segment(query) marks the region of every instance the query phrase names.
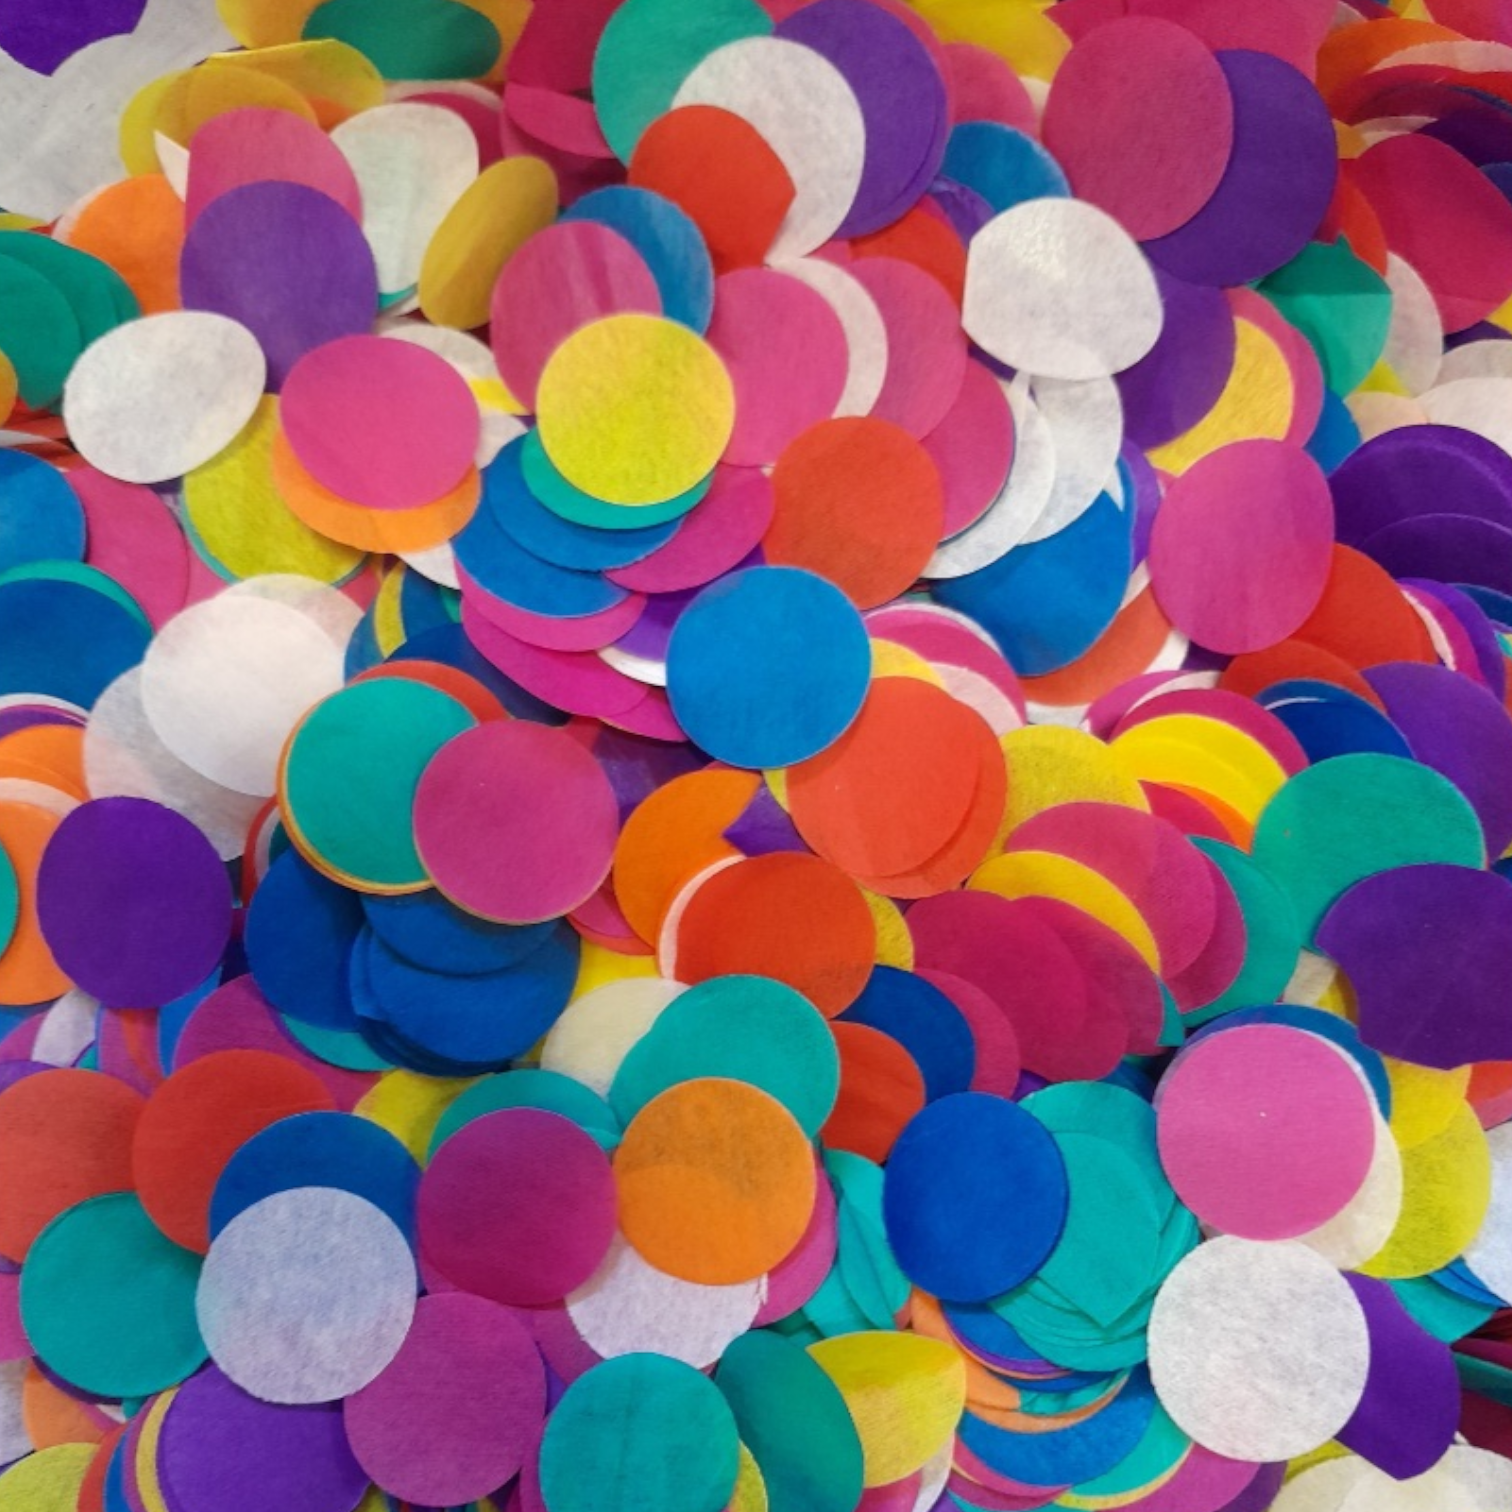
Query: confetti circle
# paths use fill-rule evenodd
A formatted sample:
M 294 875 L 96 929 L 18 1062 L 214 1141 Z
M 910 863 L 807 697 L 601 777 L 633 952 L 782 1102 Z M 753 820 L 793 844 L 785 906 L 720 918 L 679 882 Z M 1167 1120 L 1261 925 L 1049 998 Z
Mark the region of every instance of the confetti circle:
M 1222 1236 L 1196 1248 L 1177 1265 L 1157 1296 L 1149 1325 L 1150 1371 L 1163 1406 L 1182 1430 L 1207 1449 L 1230 1458 L 1261 1462 L 1307 1453 L 1342 1429 L 1362 1399 L 1368 1370 L 1369 1338 L 1364 1313 L 1344 1277 L 1322 1258 L 1296 1242 L 1262 1244 Z
M 791 1253 L 803 1235 L 813 1209 L 815 1184 L 813 1159 L 802 1129 L 780 1102 L 754 1086 L 727 1079 L 706 1078 L 687 1081 L 659 1095 L 636 1115 L 614 1157 L 614 1174 L 618 1186 L 621 1229 L 640 1255 L 660 1270 L 685 1281 L 715 1286 L 740 1284 L 766 1272 Z
M 398 1352 L 412 1324 L 417 1286 L 414 1259 L 403 1235 L 383 1211 L 352 1192 L 312 1186 L 274 1193 L 241 1212 L 212 1240 L 199 1281 L 195 1308 L 209 1354 L 230 1379 L 260 1400 L 293 1405 L 323 1403 L 349 1395 L 374 1379 Z
M 1108 377 L 1135 364 L 1153 349 L 1162 329 L 1162 306 L 1154 275 L 1129 233 L 1104 211 L 1083 200 L 1039 198 L 1012 207 L 990 221 L 970 241 L 962 321 L 969 336 L 998 360 L 1041 377 L 1080 380 Z
M 1369 1170 L 1374 1148 L 1374 1123 L 1369 1093 L 1344 1055 L 1321 1038 L 1280 1026 L 1251 1025 L 1213 1034 L 1190 1047 L 1160 1087 L 1159 1128 L 1161 1159 L 1178 1195 L 1204 1221 L 1224 1232 L 1254 1240 L 1295 1239 L 1331 1219 L 1357 1194 Z
M 418 1302 L 409 1332 L 395 1357 L 373 1381 L 346 1399 L 342 1413 L 347 1436 L 364 1471 L 389 1494 L 428 1504 L 449 1505 L 483 1497 L 515 1476 L 538 1435 L 546 1407 L 546 1381 L 542 1361 L 527 1330 L 508 1309 L 483 1299 L 458 1293 L 429 1295 Z
M 870 677 L 870 650 L 860 617 L 838 589 L 813 573 L 771 566 L 733 573 L 704 591 L 678 618 L 667 653 L 668 689 L 675 715 L 696 744 L 730 765 L 758 768 L 786 766 L 815 755 L 838 739 L 860 711 Z M 730 667 L 741 667 L 739 678 L 729 676 Z
M 318 483 L 346 500 L 374 510 L 406 510 L 432 504 L 457 487 L 472 466 L 481 428 L 477 404 L 463 379 L 448 362 L 422 347 L 366 335 L 351 335 L 322 345 L 295 362 L 282 388 L 280 415 L 283 431 L 298 461 Z
M 425 1172 L 418 1197 L 421 1244 L 428 1263 L 457 1286 L 477 1296 L 516 1306 L 542 1306 L 560 1301 L 589 1278 L 604 1258 L 615 1228 L 615 1185 L 606 1155 L 589 1135 L 560 1115 L 531 1108 L 511 1108 L 488 1114 L 466 1125 L 441 1146 Z
M 591 323 L 564 339 L 551 355 L 541 375 L 537 395 L 538 432 L 548 458 L 570 483 L 606 503 L 640 506 L 660 504 L 685 492 L 711 472 L 730 440 L 735 418 L 735 396 L 730 377 L 716 353 L 695 333 L 676 322 L 647 314 L 619 314 Z
M 415 793 L 414 822 L 417 848 L 428 875 L 445 896 L 470 913 L 499 923 L 530 924 L 560 916 L 585 903 L 607 876 L 618 831 L 618 806 L 608 779 L 590 753 L 567 733 L 520 720 L 482 724 L 445 744 L 427 766 Z
M 959 1301 L 983 1301 L 1010 1290 L 1042 1266 L 1057 1242 L 1066 1218 L 1068 1194 L 1065 1164 L 1051 1136 L 1033 1116 L 1007 1100 L 978 1093 L 962 1093 L 935 1102 L 911 1122 L 891 1151 L 887 1167 L 884 1210 L 890 1243 L 899 1263 L 919 1287 L 937 1296 Z M 984 1188 L 976 1176 L 986 1162 L 1002 1179 Z
M 206 980 L 219 960 L 232 930 L 232 896 L 225 870 L 213 847 L 190 821 L 163 805 L 137 798 L 103 798 L 79 807 L 62 822 L 49 843 L 37 876 L 38 919 L 55 960 L 77 985 L 114 1007 L 154 1007 L 170 1001 Z
M 217 313 L 177 310 L 122 325 L 90 346 L 69 373 L 62 411 L 73 445 L 88 462 L 113 478 L 132 483 L 160 483 L 183 476 L 224 450 L 252 417 L 265 389 L 266 361 L 255 336 L 242 325 Z

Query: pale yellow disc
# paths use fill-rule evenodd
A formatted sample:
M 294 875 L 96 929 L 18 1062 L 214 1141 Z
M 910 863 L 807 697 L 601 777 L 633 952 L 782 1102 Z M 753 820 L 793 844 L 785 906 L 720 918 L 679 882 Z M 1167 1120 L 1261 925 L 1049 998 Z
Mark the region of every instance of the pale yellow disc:
M 353 1109 L 355 1114 L 379 1125 L 395 1136 L 418 1161 L 426 1160 L 436 1126 L 451 1102 L 474 1084 L 474 1079 L 448 1079 L 436 1078 L 403 1069 L 396 1069 L 383 1075 Z
M 1077 730 L 1048 725 L 1019 728 L 1008 732 L 999 739 L 1008 765 L 1009 788 L 1005 819 L 997 844 L 1027 819 L 1051 807 L 1070 802 L 1108 802 L 1148 812 L 1149 806 L 1136 776 L 1111 748 L 1090 734 Z
M 537 388 L 537 416 L 541 441 L 550 460 L 570 484 L 598 499 L 620 505 L 655 505 L 685 493 L 712 471 L 730 439 L 735 415 L 734 387 L 720 357 L 698 334 L 676 321 L 645 314 L 620 314 L 591 323 L 564 340 L 547 363 Z

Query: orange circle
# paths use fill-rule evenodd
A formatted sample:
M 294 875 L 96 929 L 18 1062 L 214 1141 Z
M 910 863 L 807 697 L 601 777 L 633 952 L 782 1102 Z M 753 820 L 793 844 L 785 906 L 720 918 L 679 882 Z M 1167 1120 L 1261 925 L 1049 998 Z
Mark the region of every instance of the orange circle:
M 163 174 L 146 174 L 125 179 L 104 189 L 83 207 L 67 238 L 70 245 L 107 263 L 120 275 L 137 298 L 144 316 L 180 308 L 179 259 L 185 237 L 185 207 Z
M 274 435 L 272 454 L 272 481 L 281 499 L 302 522 L 332 540 L 364 551 L 400 553 L 422 551 L 449 541 L 470 521 L 481 499 L 481 473 L 472 466 L 457 487 L 439 499 L 410 510 L 371 510 L 337 495 L 313 478 L 301 465 L 281 428 Z
M 945 288 L 958 310 L 963 302 L 967 262 L 966 249 L 960 238 L 941 214 L 926 207 L 933 202 L 925 200 L 889 226 L 854 239 L 851 245 L 856 258 L 882 256 L 908 262 L 935 278 Z
M 787 790 L 793 821 L 810 848 L 854 876 L 897 874 L 923 865 L 952 839 L 970 811 L 977 786 L 978 748 L 973 739 L 974 726 L 988 729 L 980 716 L 939 688 L 917 679 L 892 677 L 874 682 L 855 722 L 831 747 L 789 770 Z
M 0 739 L 0 776 L 14 776 L 42 782 L 82 802 L 90 797 L 84 772 L 83 759 L 84 728 L 77 725 L 34 725 L 14 732 Z
M 796 852 L 781 852 L 742 860 L 709 877 L 688 902 L 675 934 L 675 969 L 664 973 L 690 985 L 717 976 L 739 974 L 764 975 L 794 987 L 828 1018 L 841 1012 L 860 995 L 873 968 L 877 927 L 861 891 L 840 869 L 820 858 Z
M 798 1123 L 780 1102 L 747 1082 L 705 1077 L 680 1083 L 649 1102 L 631 1123 L 614 1157 L 621 1229 L 639 1254 L 658 1269 L 684 1280 L 709 1285 L 738 1284 L 765 1274 L 791 1253 L 805 1233 L 813 1209 L 817 1179 L 812 1151 Z
M 1254 698 L 1278 682 L 1301 679 L 1329 682 L 1347 690 L 1384 712 L 1380 698 L 1360 672 L 1333 652 L 1300 640 L 1286 639 L 1264 650 L 1236 656 L 1220 676 L 1218 688 Z
M 1320 602 L 1306 621 L 1293 634 L 1293 638 L 1331 652 L 1359 670 L 1398 660 L 1431 663 L 1437 661 L 1428 631 L 1391 575 L 1372 559 L 1351 548 L 1336 544 L 1333 549 L 1333 564 Z
M 274 1122 L 299 1113 L 335 1110 L 331 1094 L 313 1072 L 278 1055 L 264 1051 L 231 1050 L 214 1053 L 174 1071 L 152 1094 L 138 1122 L 132 1148 L 132 1165 L 139 1196 L 150 1217 L 171 1241 L 202 1254 L 209 1248 L 209 1208 L 214 1187 L 229 1160 L 248 1139 Z
M 20 1080 L 0 1094 L 0 1225 L 0 1253 L 19 1263 L 43 1228 L 63 1211 L 90 1198 L 133 1189 L 131 1140 L 146 1099 L 124 1083 L 102 1072 L 67 1068 L 42 1071 Z
M 653 122 L 641 136 L 628 165 L 628 184 L 656 192 L 680 207 L 695 222 L 707 243 L 716 273 L 762 264 L 795 197 L 794 181 L 780 158 L 753 125 L 738 115 L 713 106 L 691 105 L 670 110 Z
M 421 659 L 382 663 L 349 680 L 355 682 L 385 678 L 401 678 L 423 683 L 445 693 L 460 703 L 481 723 L 510 717 L 502 704 L 481 682 L 459 669 L 442 663 Z
M 755 773 L 712 767 L 675 778 L 646 797 L 627 818 L 617 842 L 613 866 L 613 889 L 622 914 L 641 940 L 655 947 L 666 917 L 682 888 L 713 863 L 741 855 L 722 835 L 734 823 L 756 795 L 762 779 Z
M 30 804 L 0 801 L 0 844 L 15 870 L 19 891 L 19 911 L 14 935 L 0 957 L 0 1005 L 29 1006 L 54 1000 L 70 988 L 71 982 L 56 964 L 39 926 L 36 909 L 36 879 L 43 853 L 60 821 L 58 815 Z
M 840 1088 L 836 1103 L 820 1134 L 828 1148 L 847 1150 L 880 1164 L 885 1160 L 903 1129 L 925 1105 L 926 1095 L 922 1074 L 917 1064 L 900 1043 L 880 1030 L 860 1023 L 838 1022 L 830 1024 L 840 1054 Z
M 937 467 L 922 444 L 897 425 L 871 417 L 849 417 L 819 422 L 800 435 L 781 453 L 773 472 L 775 515 L 762 544 L 767 563 L 805 568 L 830 579 L 861 609 L 875 608 L 903 594 L 921 574 L 939 543 L 944 521 L 944 493 Z

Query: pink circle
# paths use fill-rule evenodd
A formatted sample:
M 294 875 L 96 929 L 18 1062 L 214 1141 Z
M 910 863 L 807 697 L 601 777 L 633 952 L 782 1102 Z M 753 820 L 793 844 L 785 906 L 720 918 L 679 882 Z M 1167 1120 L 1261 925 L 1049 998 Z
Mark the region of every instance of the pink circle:
M 707 338 L 726 366 L 735 389 L 736 421 L 723 460 L 734 465 L 756 466 L 774 463 L 784 448 L 804 430 L 833 415 L 845 387 L 850 354 L 843 326 L 830 303 L 801 280 L 766 268 L 747 268 L 723 275 L 716 282 L 715 307 Z
M 643 595 L 632 594 L 605 610 L 589 615 L 553 618 L 520 609 L 486 592 L 459 566 L 458 577 L 468 601 L 483 616 L 500 629 L 531 645 L 544 649 L 571 652 L 596 651 L 612 644 L 630 631 L 646 609 Z
M 1311 78 L 1315 72 L 1318 51 L 1334 23 L 1336 8 L 1332 0 L 1284 0 L 1275 4 L 1235 4 L 1230 0 L 1130 0 L 1129 10 L 1132 15 L 1158 17 L 1182 26 L 1215 50 L 1245 50 L 1272 53 Z
M 958 399 L 965 377 L 968 351 L 956 303 L 936 278 L 910 263 L 887 257 L 865 257 L 847 266 L 847 271 L 864 286 L 882 316 L 888 339 L 888 361 L 882 389 L 870 414 L 892 422 L 921 439 L 939 426 Z
M 567 336 L 604 316 L 633 311 L 661 315 L 662 303 L 657 283 L 641 255 L 624 236 L 593 221 L 562 221 L 533 234 L 505 264 L 493 291 L 490 320 L 491 344 L 503 381 L 520 403 L 533 410 L 537 384 L 548 359 Z
M 793 1313 L 814 1296 L 834 1265 L 838 1240 L 838 1212 L 833 1190 L 821 1165 L 817 1174 L 815 1206 L 806 1230 L 793 1251 L 767 1275 L 767 1299 L 752 1324 L 752 1328 L 761 1328 Z
M 942 422 L 923 439 L 923 446 L 938 468 L 945 495 L 945 515 L 941 538 L 949 538 L 976 522 L 997 498 L 1009 475 L 1015 450 L 1015 428 L 1011 409 L 1001 383 L 980 363 L 969 361 L 959 396 Z
M 639 562 L 605 573 L 609 580 L 622 587 L 644 593 L 674 592 L 702 586 L 738 565 L 758 545 L 772 522 L 775 495 L 768 475 L 757 469 L 719 466 L 707 496 L 693 508 L 673 538 Z
M 414 509 L 440 499 L 457 486 L 472 467 L 480 435 L 480 415 L 475 398 L 456 368 L 420 345 L 371 336 L 349 336 L 329 343 L 303 356 L 288 374 L 280 398 L 282 428 L 300 464 L 321 484 L 344 499 L 370 509 Z
M 1151 582 L 1160 607 L 1174 625 L 1205 648 L 1229 655 L 1264 649 L 1286 638 L 1308 618 L 1321 598 L 1332 563 L 1334 521 L 1331 494 L 1322 470 L 1306 452 L 1285 442 L 1260 439 L 1235 443 L 1207 456 L 1171 484 L 1156 515 L 1149 548 Z
M 413 811 L 416 844 L 425 868 L 441 892 L 468 912 L 500 923 L 525 924 L 559 917 L 586 903 L 607 875 L 618 833 L 618 807 L 610 782 L 594 757 L 566 732 L 530 721 L 486 722 L 450 740 L 432 759 L 418 784 Z
M 1217 864 L 1205 855 L 1201 858 L 1213 884 L 1214 918 L 1212 931 L 1195 961 L 1184 970 L 1166 975 L 1166 984 L 1180 1012 L 1187 1013 L 1211 1004 L 1234 984 L 1243 965 L 1248 947 L 1248 929 L 1235 891 Z M 1152 812 L 1183 828 L 1170 799 L 1184 800 L 1196 809 L 1195 819 L 1210 818 L 1212 811 L 1185 793 L 1152 785 L 1145 790 L 1151 795 Z M 1214 818 L 1215 838 L 1233 843 Z M 1194 837 L 1200 831 L 1190 828 L 1185 831 Z M 1156 801 L 1158 796 L 1166 801 L 1164 808 Z
M 616 1189 L 609 1159 L 590 1135 L 562 1116 L 536 1109 L 512 1108 L 485 1115 L 464 1126 L 440 1146 L 421 1180 L 418 1198 L 419 1242 L 429 1264 L 462 1291 L 506 1305 L 538 1307 L 558 1302 L 592 1275 L 606 1255 L 616 1228 Z
M 280 109 L 242 108 L 212 118 L 196 131 L 189 146 L 189 165 L 185 201 L 187 222 L 191 223 L 208 204 L 229 190 L 249 183 L 275 181 L 301 184 L 326 194 L 360 222 L 362 214 L 361 192 L 350 164 L 326 133 L 307 120 Z
M 1162 1082 L 1157 1099 L 1159 1152 L 1177 1196 L 1203 1221 L 1228 1234 L 1252 1240 L 1281 1240 L 1303 1235 L 1334 1217 L 1360 1189 L 1372 1160 L 1375 1132 L 1370 1092 L 1343 1052 L 1319 1036 L 1282 1025 L 1247 1025 L 1210 1034 L 1183 1053 Z
M 91 467 L 78 467 L 67 473 L 67 480 L 84 506 L 87 534 L 86 561 L 114 579 L 134 598 L 156 630 L 188 603 L 192 557 L 184 532 L 161 496 L 150 488 L 113 479 Z M 216 578 L 217 589 L 225 586 Z
M 1223 72 L 1210 49 L 1190 31 L 1167 20 L 1129 16 L 1097 27 L 1076 43 L 1057 71 L 1044 112 L 1043 141 L 1067 174 L 1075 194 L 1107 211 L 1139 241 L 1161 237 L 1188 222 L 1210 200 L 1229 162 L 1234 132 L 1233 100 Z
M 516 1475 L 540 1434 L 546 1411 L 546 1380 L 542 1358 L 525 1326 L 505 1306 L 461 1293 L 423 1297 L 416 1307 L 411 1328 L 397 1355 L 376 1379 L 344 1401 L 344 1423 L 349 1443 L 362 1469 L 383 1491 L 416 1503 L 450 1506 L 484 1497 Z
M 1298 329 L 1285 320 L 1270 302 L 1252 289 L 1240 287 L 1225 291 L 1233 316 L 1257 327 L 1276 344 L 1288 369 L 1293 386 L 1291 419 L 1284 440 L 1301 447 L 1313 433 L 1321 416 L 1325 389 L 1321 363 L 1316 350 Z
M 1014 70 L 1003 58 L 984 47 L 969 43 L 948 43 L 944 49 L 952 95 L 952 124 L 970 121 L 992 121 L 1012 127 L 1032 136 L 1038 132 L 1038 118 L 1032 97 Z
M 1020 1050 L 1012 1026 L 993 1000 L 979 987 L 959 977 L 943 972 L 920 970 L 917 975 L 944 994 L 960 1012 L 970 1028 L 976 1052 L 971 1090 L 1011 1097 L 1016 1090 L 1022 1071 Z

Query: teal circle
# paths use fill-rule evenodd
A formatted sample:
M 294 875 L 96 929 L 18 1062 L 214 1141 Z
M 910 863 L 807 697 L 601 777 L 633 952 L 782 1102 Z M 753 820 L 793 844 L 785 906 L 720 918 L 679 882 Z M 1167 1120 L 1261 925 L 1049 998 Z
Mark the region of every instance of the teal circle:
M 287 751 L 280 795 L 286 820 L 297 834 L 301 847 L 344 878 L 380 891 L 418 890 L 430 884 L 415 845 L 411 815 L 416 787 L 433 756 L 451 739 L 476 725 L 474 717 L 459 701 L 430 686 L 407 678 L 378 678 L 349 685 L 317 705 L 296 729 Z
M 78 318 L 57 286 L 29 265 L 14 258 L 0 255 L 0 349 L 15 368 L 22 400 L 34 408 L 53 407 L 61 395 L 67 376 L 83 350 L 84 342 Z
M 720 1391 L 695 1368 L 658 1354 L 630 1354 L 603 1362 L 572 1383 L 547 1421 L 540 1452 L 540 1484 L 543 1501 L 554 1512 L 689 1512 L 722 1512 L 731 1498 L 738 1472 L 740 1443 L 735 1418 Z
M 838 1048 L 825 1019 L 801 993 L 783 983 L 760 976 L 736 975 L 707 979 L 678 996 L 627 1054 L 610 1089 L 610 1104 L 626 1126 L 644 1106 L 661 1093 L 682 1082 L 710 1077 L 740 1080 L 760 1088 L 785 1105 L 810 1139 L 816 1138 L 838 1097 L 840 1073 Z
M 0 255 L 27 265 L 58 289 L 70 306 L 79 325 L 82 343 L 86 347 L 121 324 L 141 317 L 139 301 L 117 271 L 97 257 L 53 239 L 22 231 L 0 231 Z
M 593 1090 L 563 1074 L 541 1069 L 519 1069 L 488 1076 L 472 1085 L 449 1105 L 437 1123 L 428 1152 L 433 1157 L 443 1142 L 466 1125 L 487 1114 L 509 1108 L 534 1108 L 559 1114 L 578 1125 L 608 1152 L 618 1147 L 623 1131 L 610 1106 Z
M 168 1240 L 151 1221 L 135 1194 L 122 1193 L 86 1200 L 55 1218 L 32 1244 L 22 1270 L 19 1307 L 25 1332 L 40 1360 L 65 1381 L 87 1393 L 113 1399 L 148 1395 L 174 1386 L 195 1372 L 207 1357 L 196 1319 L 195 1298 L 202 1259 Z
M 687 515 L 708 493 L 715 478 L 712 472 L 686 492 L 662 503 L 642 506 L 617 505 L 600 499 L 579 489 L 565 478 L 547 456 L 537 430 L 530 430 L 522 439 L 520 445 L 520 463 L 526 486 L 538 502 L 562 518 L 580 525 L 607 530 L 627 530 L 664 524 Z
M 1486 863 L 1484 835 L 1477 815 L 1459 789 L 1433 769 L 1401 757 L 1362 752 L 1324 760 L 1291 777 L 1266 806 L 1256 826 L 1251 853 L 1254 862 L 1290 898 L 1305 938 L 1311 941 L 1327 910 L 1348 888 L 1367 877 L 1402 866 L 1433 863 L 1481 867 Z
M 454 0 L 326 0 L 313 11 L 303 28 L 304 40 L 335 39 L 363 53 L 386 79 L 474 79 L 489 72 L 498 60 L 502 42 L 497 27 L 484 14 Z
M 14 936 L 20 913 L 20 898 L 19 881 L 14 865 L 2 846 L 0 846 L 0 954 L 4 953 Z
M 394 1063 L 378 1053 L 357 1033 L 311 1025 L 280 1015 L 280 1023 L 286 1033 L 311 1054 L 328 1064 L 341 1069 L 363 1072 L 382 1072 L 393 1069 Z

